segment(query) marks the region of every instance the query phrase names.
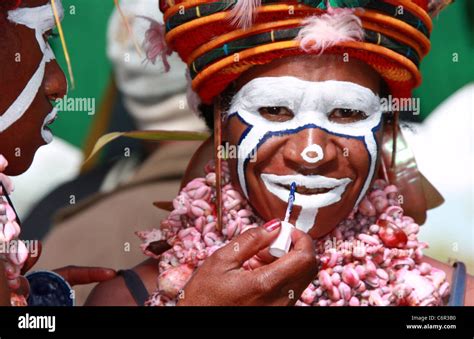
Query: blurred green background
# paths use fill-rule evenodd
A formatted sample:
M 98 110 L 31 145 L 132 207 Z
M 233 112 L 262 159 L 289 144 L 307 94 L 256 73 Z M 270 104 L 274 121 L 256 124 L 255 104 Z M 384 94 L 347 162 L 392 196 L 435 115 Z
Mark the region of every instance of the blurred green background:
M 98 111 L 104 91 L 110 78 L 111 68 L 106 56 L 106 33 L 108 18 L 112 11 L 114 5 L 112 0 L 62 0 L 65 16 L 62 22 L 71 59 L 76 84 L 75 89 L 69 91 L 68 97 L 87 98 L 96 98 L 96 112 Z M 94 117 L 86 112 L 68 112 L 59 113 L 60 117 L 54 124 L 53 129 L 55 134 L 76 146 L 82 148 Z M 59 38 L 50 42 L 55 53 L 58 61 L 65 72 L 69 81 L 64 55 Z
M 456 2 L 446 8 L 438 17 L 433 19 L 433 30 L 431 38 L 432 46 L 431 51 L 423 61 L 421 65 L 421 69 L 423 77 L 423 84 L 414 92 L 414 96 L 419 97 L 421 102 L 421 118 L 423 119 L 433 111 L 440 103 L 458 89 L 462 87 L 469 82 L 474 81 L 474 0 L 456 0 Z M 453 58 L 457 53 L 458 61 L 454 63 Z
M 467 83 L 474 80 L 474 0 L 458 0 L 447 8 L 439 17 L 434 19 L 434 27 L 432 35 L 432 50 L 422 63 L 423 85 L 415 91 L 414 95 L 421 98 L 421 120 L 425 117 L 445 99 L 455 91 Z M 91 98 L 96 98 L 96 111 L 98 110 L 106 87 L 110 78 L 111 67 L 106 57 L 106 31 L 108 18 L 113 8 L 113 0 L 62 0 L 65 11 L 63 25 L 67 40 L 76 82 L 76 88 L 68 93 L 68 97 Z M 55 134 L 76 146 L 82 148 L 94 117 L 84 112 L 64 112 L 62 118 L 56 121 L 53 127 Z M 67 70 L 59 39 L 52 41 L 53 48 L 60 65 Z M 458 61 L 453 63 L 453 53 L 457 53 Z

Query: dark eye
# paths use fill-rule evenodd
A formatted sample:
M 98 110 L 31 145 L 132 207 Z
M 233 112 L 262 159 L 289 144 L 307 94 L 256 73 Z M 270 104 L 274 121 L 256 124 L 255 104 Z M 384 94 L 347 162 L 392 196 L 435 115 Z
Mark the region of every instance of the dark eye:
M 285 107 L 278 106 L 274 107 L 263 107 L 259 108 L 259 112 L 261 116 L 270 121 L 283 122 L 290 120 L 294 117 L 294 114 L 289 108 Z
M 345 109 L 338 108 L 331 111 L 328 117 L 330 121 L 343 124 L 346 123 L 350 123 L 366 119 L 367 117 L 366 113 L 362 111 L 359 110 Z

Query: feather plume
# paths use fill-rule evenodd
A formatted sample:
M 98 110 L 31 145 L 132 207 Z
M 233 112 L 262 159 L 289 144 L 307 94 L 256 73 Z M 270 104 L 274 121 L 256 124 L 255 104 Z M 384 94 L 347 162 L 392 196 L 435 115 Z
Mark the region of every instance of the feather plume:
M 429 14 L 432 18 L 438 16 L 439 13 L 449 5 L 455 1 L 451 0 L 430 0 L 428 3 L 428 10 Z
M 156 59 L 160 56 L 162 60 L 164 67 L 165 72 L 168 72 L 170 68 L 170 65 L 166 57 L 172 54 L 172 50 L 167 44 L 165 38 L 165 28 L 164 24 L 160 23 L 153 19 L 144 16 L 140 16 L 140 17 L 149 21 L 150 22 L 150 26 L 145 34 L 145 39 L 143 44 L 145 51 L 147 60 L 148 60 L 154 64 L 156 63 Z
M 329 8 L 327 13 L 322 15 L 309 17 L 303 21 L 303 27 L 296 38 L 300 43 L 300 47 L 306 52 L 318 51 L 322 54 L 324 50 L 345 41 L 361 41 L 364 37 L 364 32 L 362 27 L 360 18 L 354 14 L 354 9 Z
M 234 0 L 235 4 L 230 12 L 230 16 L 232 20 L 232 24 L 237 26 L 237 27 L 245 29 L 250 28 L 255 18 L 256 10 L 261 4 L 261 0 Z

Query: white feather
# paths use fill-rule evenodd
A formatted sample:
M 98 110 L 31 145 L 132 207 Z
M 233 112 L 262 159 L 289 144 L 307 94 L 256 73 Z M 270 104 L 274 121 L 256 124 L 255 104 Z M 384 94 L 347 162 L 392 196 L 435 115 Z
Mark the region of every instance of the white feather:
M 362 27 L 360 18 L 355 14 L 353 9 L 337 9 L 331 8 L 327 13 L 322 15 L 309 17 L 303 21 L 303 27 L 296 38 L 300 42 L 300 46 L 304 51 L 309 52 L 317 51 L 321 54 L 328 48 L 345 41 L 361 41 L 364 37 L 364 32 Z
M 261 0 L 235 0 L 236 3 L 230 12 L 231 21 L 233 25 L 235 25 L 240 28 L 246 29 L 252 26 L 255 16 L 256 10 L 261 4 Z

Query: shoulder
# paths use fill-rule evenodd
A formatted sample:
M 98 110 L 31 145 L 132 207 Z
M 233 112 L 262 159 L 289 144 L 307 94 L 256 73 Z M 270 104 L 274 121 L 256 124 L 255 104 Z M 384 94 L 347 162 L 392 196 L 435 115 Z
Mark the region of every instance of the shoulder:
M 137 306 L 137 305 L 122 276 L 119 275 L 108 281 L 103 282 L 96 285 L 88 297 L 85 303 L 85 306 Z M 133 270 L 137 273 L 147 289 L 148 293 L 151 294 L 155 288 L 156 284 L 156 279 L 158 272 L 156 261 L 152 259 L 149 259 L 134 267 Z
M 454 270 L 452 266 L 446 263 L 433 259 L 425 256 L 424 261 L 432 265 L 432 266 L 442 270 L 446 273 L 447 277 L 447 281 L 452 285 L 452 277 Z M 474 277 L 468 273 L 466 276 L 466 288 L 465 293 L 464 306 L 474 306 Z

